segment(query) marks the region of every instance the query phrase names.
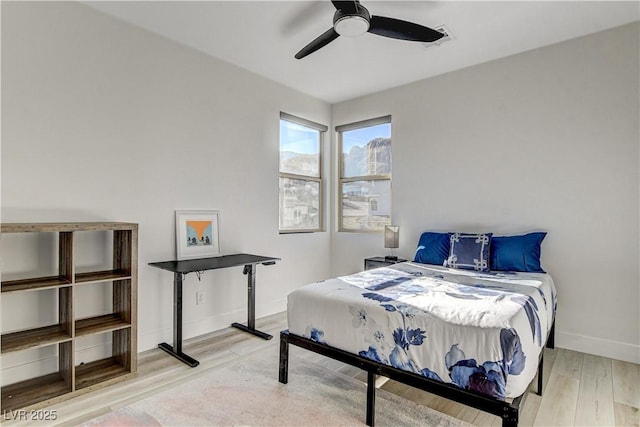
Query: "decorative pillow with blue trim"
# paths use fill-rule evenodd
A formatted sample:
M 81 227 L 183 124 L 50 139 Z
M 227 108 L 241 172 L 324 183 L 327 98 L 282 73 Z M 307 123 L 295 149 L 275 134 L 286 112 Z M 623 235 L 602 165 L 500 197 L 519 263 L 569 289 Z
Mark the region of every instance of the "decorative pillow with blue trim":
M 545 232 L 534 232 L 523 235 L 515 236 L 496 236 L 491 239 L 491 249 L 490 266 L 491 270 L 500 271 L 538 272 L 542 273 L 546 272 L 541 267 L 540 259 L 541 255 L 541 244 L 547 233 Z
M 419 263 L 430 264 L 442 266 L 449 256 L 450 248 L 450 239 L 451 233 L 445 232 L 424 232 L 420 237 L 416 253 L 413 261 Z
M 492 233 L 475 234 L 459 233 L 453 233 L 450 237 L 450 249 L 449 256 L 444 264 L 446 267 L 471 270 L 485 272 L 489 272 L 489 262 L 490 248 Z

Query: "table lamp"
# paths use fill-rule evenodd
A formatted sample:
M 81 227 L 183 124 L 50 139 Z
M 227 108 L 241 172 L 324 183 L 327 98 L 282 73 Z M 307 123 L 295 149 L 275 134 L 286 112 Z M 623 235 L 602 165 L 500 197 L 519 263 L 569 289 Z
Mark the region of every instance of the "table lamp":
M 390 248 L 391 250 L 389 255 L 385 256 L 385 259 L 397 261 L 398 257 L 393 254 L 393 249 L 399 247 L 399 226 L 391 225 L 386 225 L 384 231 L 384 248 Z

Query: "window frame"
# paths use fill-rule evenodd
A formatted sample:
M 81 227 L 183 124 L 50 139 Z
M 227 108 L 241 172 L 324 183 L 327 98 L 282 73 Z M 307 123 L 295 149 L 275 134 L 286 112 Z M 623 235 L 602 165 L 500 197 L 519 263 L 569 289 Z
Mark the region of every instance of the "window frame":
M 279 234 L 311 233 L 316 232 L 322 232 L 325 230 L 324 223 L 324 176 L 323 172 L 324 164 L 324 141 L 325 135 L 328 130 L 328 126 L 324 125 L 290 114 L 284 112 L 280 112 L 279 123 L 283 120 L 292 123 L 315 130 L 319 132 L 319 145 L 318 149 L 319 163 L 318 176 L 303 175 L 280 171 L 281 136 L 279 132 L 279 155 L 278 168 L 279 172 L 278 179 L 278 188 L 280 193 L 280 180 L 284 178 L 287 179 L 293 179 L 305 181 L 317 182 L 319 187 L 318 198 L 318 228 L 281 229 L 280 218 L 282 206 L 279 201 L 278 224 Z
M 337 232 L 360 233 L 380 233 L 384 231 L 384 226 L 379 229 L 364 230 L 362 229 L 345 229 L 343 223 L 343 183 L 362 181 L 389 181 L 389 204 L 390 208 L 389 221 L 390 226 L 392 223 L 392 202 L 391 198 L 392 190 L 392 179 L 393 167 L 391 164 L 391 173 L 348 177 L 343 176 L 344 169 L 343 148 L 343 133 L 349 131 L 389 123 L 391 126 L 392 120 L 391 114 L 374 118 L 336 126 L 335 129 L 337 136 L 338 170 L 337 171 L 338 180 L 337 191 L 337 203 L 338 207 Z M 393 140 L 391 146 L 393 148 Z

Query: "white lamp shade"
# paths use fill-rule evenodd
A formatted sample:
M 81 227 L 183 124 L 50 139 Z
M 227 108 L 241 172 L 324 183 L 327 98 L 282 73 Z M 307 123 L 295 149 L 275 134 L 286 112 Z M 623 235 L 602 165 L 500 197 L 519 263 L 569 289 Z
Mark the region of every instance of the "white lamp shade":
M 399 226 L 389 225 L 391 226 L 385 226 L 384 235 L 384 248 L 399 248 Z

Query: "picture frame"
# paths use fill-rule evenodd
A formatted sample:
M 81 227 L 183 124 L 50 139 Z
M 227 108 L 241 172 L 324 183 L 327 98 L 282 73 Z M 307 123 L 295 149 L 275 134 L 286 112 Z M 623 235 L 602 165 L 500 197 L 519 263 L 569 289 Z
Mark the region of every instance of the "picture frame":
M 175 214 L 177 259 L 179 260 L 212 257 L 220 255 L 219 235 L 220 230 L 219 225 L 219 211 L 215 210 L 176 210 Z

